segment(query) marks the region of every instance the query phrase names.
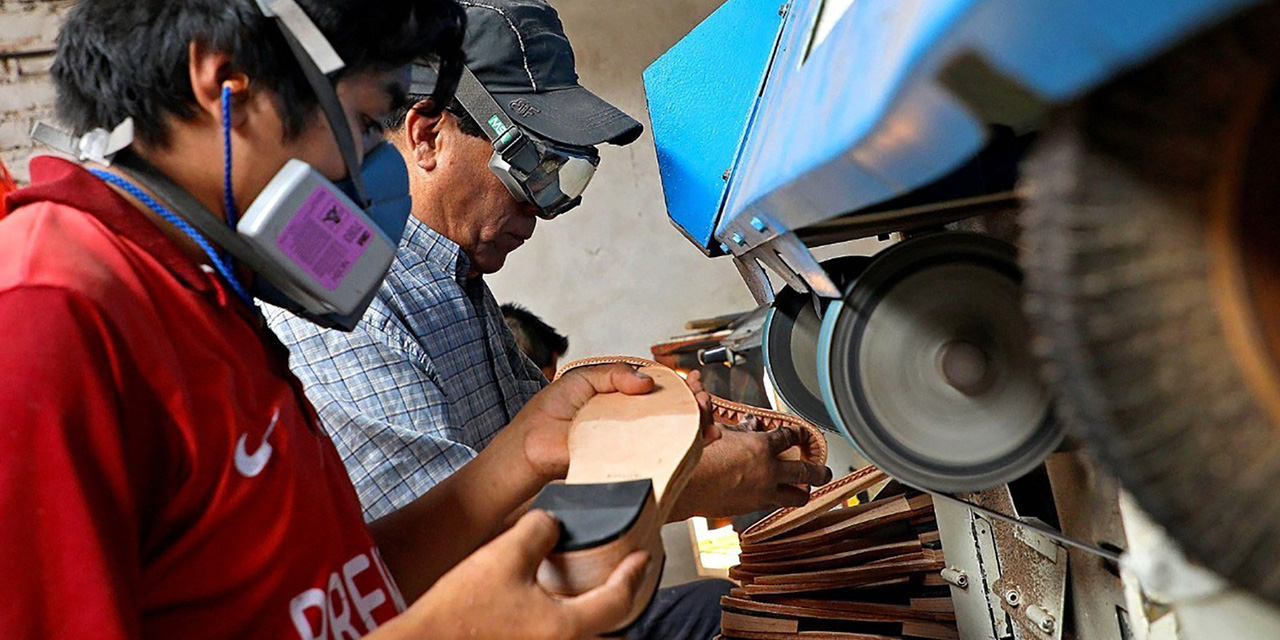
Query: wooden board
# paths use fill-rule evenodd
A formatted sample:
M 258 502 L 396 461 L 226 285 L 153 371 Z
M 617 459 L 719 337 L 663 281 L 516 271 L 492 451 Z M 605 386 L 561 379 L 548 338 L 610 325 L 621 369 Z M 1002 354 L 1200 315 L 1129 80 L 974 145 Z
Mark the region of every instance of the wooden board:
M 885 480 L 882 474 L 868 467 L 814 492 L 812 501 L 804 507 L 780 510 L 743 533 L 740 563 L 729 574 L 742 583 L 720 601 L 724 615 L 722 628 L 724 640 L 857 640 L 894 638 L 924 640 L 958 640 L 955 608 L 939 572 L 945 566 L 931 497 L 896 488 L 868 503 L 845 507 L 845 500 Z

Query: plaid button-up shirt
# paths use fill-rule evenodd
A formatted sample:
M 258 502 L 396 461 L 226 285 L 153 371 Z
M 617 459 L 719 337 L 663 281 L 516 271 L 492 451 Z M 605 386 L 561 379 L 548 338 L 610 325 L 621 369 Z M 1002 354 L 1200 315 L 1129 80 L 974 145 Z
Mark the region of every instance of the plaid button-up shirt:
M 538 390 L 548 384 L 539 369 L 519 350 L 488 287 L 480 278 L 468 279 L 469 259 L 457 245 L 411 217 L 386 279 L 360 324 L 350 333 L 323 329 L 278 308 L 267 312 L 270 325 L 291 351 L 290 363 L 338 448 L 362 503 L 366 519 L 372 520 L 403 506 L 460 468 L 477 454 Z

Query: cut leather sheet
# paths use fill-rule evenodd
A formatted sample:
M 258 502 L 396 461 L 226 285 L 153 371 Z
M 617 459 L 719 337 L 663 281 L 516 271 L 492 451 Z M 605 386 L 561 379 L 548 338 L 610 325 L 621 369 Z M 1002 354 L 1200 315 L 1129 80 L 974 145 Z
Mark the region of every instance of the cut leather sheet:
M 754 417 L 754 430 L 763 432 L 785 427 L 797 431 L 799 443 L 778 456 L 783 459 L 798 460 L 825 465 L 828 454 L 826 440 L 822 431 L 812 424 L 796 416 L 739 403 L 711 395 L 711 414 L 716 422 L 728 425 L 739 425 Z M 642 369 L 648 367 L 668 368 L 656 362 L 643 358 L 628 356 L 606 356 L 581 359 L 563 366 L 556 374 L 556 380 L 573 369 L 589 366 L 618 363 L 623 363 Z
M 805 631 L 798 633 L 737 632 L 734 636 L 723 635 L 718 637 L 719 640 L 790 640 L 794 639 L 809 640 L 899 640 L 900 636 L 890 636 L 850 633 Z
M 923 598 L 908 597 L 907 605 L 871 602 L 824 600 L 785 596 L 760 602 L 805 608 L 820 608 L 838 611 L 861 612 L 876 612 L 886 616 L 900 615 L 904 619 L 917 619 L 941 621 L 949 621 L 955 619 L 954 604 L 949 595 Z
M 813 557 L 769 562 L 742 562 L 735 569 L 744 574 L 753 574 L 758 575 L 787 573 L 855 566 L 879 559 L 918 552 L 924 548 L 924 542 L 918 537 L 913 540 L 883 544 Z
M 877 567 L 870 567 L 855 571 L 850 571 L 841 575 L 822 576 L 809 580 L 778 582 L 754 582 L 742 587 L 748 597 L 776 594 L 815 594 L 851 588 L 885 584 L 885 581 L 911 576 L 930 571 L 939 571 L 945 567 L 945 563 L 922 560 L 912 561 Z M 839 597 L 835 594 L 828 594 L 832 597 Z
M 805 506 L 781 509 L 775 512 L 746 530 L 742 535 L 744 545 L 757 543 L 777 537 L 803 525 L 887 479 L 886 474 L 874 467 L 865 467 L 813 491 L 808 502 Z
M 879 516 L 887 512 L 891 505 L 896 507 L 898 502 L 905 499 L 901 496 L 888 502 L 881 500 L 834 509 L 821 514 L 787 532 L 787 538 L 793 540 L 799 536 L 829 527 L 856 518 L 876 520 Z M 763 545 L 768 540 L 758 543 Z M 883 521 L 886 525 L 889 521 Z
M 847 517 L 836 517 L 832 523 L 819 528 L 783 538 L 776 538 L 751 545 L 755 551 L 768 551 L 785 547 L 822 545 L 844 539 L 875 528 L 901 520 L 909 520 L 918 516 L 927 519 L 932 515 L 932 501 L 926 494 L 909 499 L 901 496 L 886 501 L 882 504 L 871 503 L 873 508 L 853 512 Z
M 923 621 L 909 621 L 903 622 L 903 638 L 920 638 L 928 640 L 961 640 L 959 632 L 954 623 L 947 624 Z
M 721 600 L 723 640 L 877 639 L 959 640 L 949 587 L 938 573 L 945 566 L 930 497 L 891 483 L 867 503 L 847 506 L 847 500 L 887 480 L 884 474 L 868 466 L 815 491 L 808 506 L 777 511 L 743 533 L 741 563 L 729 572 L 740 584 Z
M 909 522 L 900 522 L 886 524 L 860 536 L 832 542 L 824 545 L 794 546 L 785 547 L 777 546 L 769 550 L 761 550 L 744 551 L 739 555 L 740 562 L 744 564 L 755 564 L 778 561 L 811 558 L 892 543 L 910 538 L 913 530 Z
M 794 638 L 826 637 L 839 638 L 888 638 L 901 637 L 893 633 L 900 630 L 900 625 L 894 623 L 876 622 L 851 622 L 834 624 L 847 624 L 853 627 L 861 627 L 866 630 L 804 629 L 805 621 L 792 618 L 771 616 L 760 614 L 725 611 L 722 618 L 722 633 L 727 637 L 763 637 L 771 637 Z M 877 629 L 888 633 L 874 633 Z
M 854 586 L 879 582 L 891 578 L 944 568 L 945 564 L 940 553 L 927 550 L 917 553 L 889 558 L 860 566 L 805 572 L 773 575 L 761 575 L 746 585 L 749 593 L 752 587 L 767 585 L 804 585 L 819 589 L 829 584 L 838 584 L 842 586 Z
M 810 628 L 813 623 L 809 620 L 732 611 L 725 611 L 722 617 L 722 638 L 744 640 L 762 639 L 777 640 L 810 639 L 890 639 L 960 640 L 958 631 L 953 623 L 912 620 L 897 622 L 851 622 L 837 621 L 830 623 L 839 628 L 828 629 Z
M 810 619 L 725 610 L 722 617 L 722 637 L 727 639 L 772 638 L 783 640 L 810 638 L 913 638 L 933 640 L 960 640 L 958 631 L 953 623 L 922 620 L 888 621 L 830 621 L 836 628 L 825 629 L 809 628 L 814 624 Z
M 776 602 L 758 601 L 726 596 L 721 599 L 721 605 L 724 610 L 742 613 L 755 613 L 797 618 L 867 622 L 899 622 L 912 619 L 925 621 L 948 622 L 954 620 L 955 616 L 950 598 L 926 598 L 912 599 L 908 605 L 857 602 L 843 603 L 831 601 L 798 599 Z
M 840 602 L 858 602 L 858 592 L 864 592 L 891 587 L 907 587 L 915 583 L 924 584 L 918 580 L 913 580 L 912 575 L 854 586 L 833 588 L 824 585 L 820 590 L 826 592 L 819 595 L 829 596 Z M 745 585 L 731 589 L 729 596 L 739 598 L 753 598 L 763 601 L 772 601 L 781 602 L 788 598 L 787 594 L 753 594 L 748 592 Z M 811 594 L 788 594 L 793 597 L 811 597 Z

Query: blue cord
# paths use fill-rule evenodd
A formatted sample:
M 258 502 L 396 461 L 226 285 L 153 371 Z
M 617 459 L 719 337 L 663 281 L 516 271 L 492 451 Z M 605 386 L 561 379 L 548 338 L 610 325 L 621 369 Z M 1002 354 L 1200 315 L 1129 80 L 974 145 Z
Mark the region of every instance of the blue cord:
M 126 191 L 193 240 L 203 251 L 213 264 L 215 268 L 242 300 L 251 307 L 255 306 L 252 297 L 238 279 L 229 265 L 202 234 L 157 201 L 130 182 L 116 175 L 97 169 L 91 169 L 91 173 L 103 180 Z
M 224 206 L 227 223 L 232 229 L 236 229 L 238 210 L 232 187 L 232 163 L 231 126 L 232 92 L 228 85 L 222 86 L 221 101 L 224 157 Z

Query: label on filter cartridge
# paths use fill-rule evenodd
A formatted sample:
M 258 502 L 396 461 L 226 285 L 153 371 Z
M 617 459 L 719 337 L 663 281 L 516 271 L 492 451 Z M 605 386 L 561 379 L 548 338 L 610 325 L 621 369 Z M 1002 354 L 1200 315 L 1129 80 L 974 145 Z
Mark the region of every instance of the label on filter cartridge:
M 316 189 L 277 237 L 277 247 L 300 267 L 331 291 L 335 290 L 366 250 L 372 238 L 372 231 L 359 215 L 344 204 L 326 189 Z

